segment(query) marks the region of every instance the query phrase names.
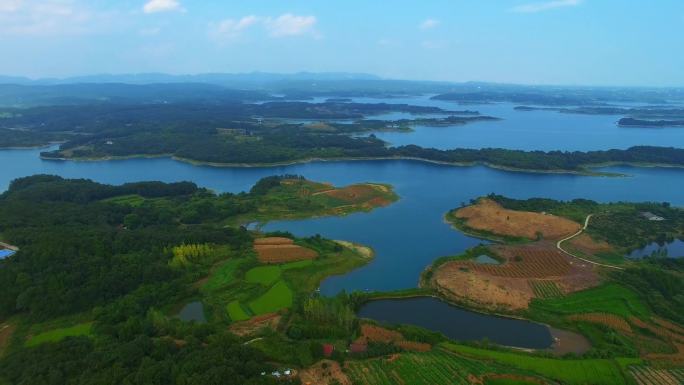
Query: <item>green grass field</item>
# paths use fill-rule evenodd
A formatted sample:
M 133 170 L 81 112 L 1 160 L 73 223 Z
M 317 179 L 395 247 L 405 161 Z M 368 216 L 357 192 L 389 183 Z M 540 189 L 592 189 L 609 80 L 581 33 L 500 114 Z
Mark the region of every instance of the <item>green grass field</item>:
M 531 311 L 542 311 L 565 315 L 583 313 L 599 312 L 615 314 L 627 318 L 631 316 L 635 316 L 642 319 L 650 317 L 650 312 L 647 306 L 639 297 L 636 293 L 618 284 L 611 283 L 598 287 L 578 292 L 567 296 L 563 298 L 539 300 L 532 301 Z
M 256 315 L 274 312 L 291 306 L 293 302 L 293 292 L 283 280 L 280 280 L 267 291 L 266 293 L 249 303 L 250 310 Z
M 312 260 L 303 260 L 301 261 L 292 262 L 284 264 L 278 266 L 280 266 L 282 270 L 287 270 L 298 269 L 311 266 L 315 262 Z
M 207 281 L 203 286 L 203 290 L 213 291 L 231 283 L 235 282 L 235 272 L 240 265 L 245 262 L 245 259 L 241 259 L 231 258 L 216 268 L 212 273 Z
M 280 277 L 282 272 L 281 267 L 277 266 L 260 266 L 251 269 L 247 271 L 245 276 L 245 280 L 250 283 L 256 283 L 268 286 L 276 282 Z
M 549 378 L 571 385 L 599 384 L 606 385 L 620 385 L 629 383 L 627 375 L 622 368 L 627 364 L 636 364 L 641 363 L 641 359 L 623 359 L 619 361 L 611 359 L 585 359 L 579 360 L 544 358 L 523 354 L 495 351 L 448 343 L 443 343 L 443 347 L 459 354 L 478 359 L 491 360 L 497 363 L 524 370 L 532 371 Z
M 50 330 L 36 335 L 27 340 L 25 344 L 28 347 L 36 346 L 48 342 L 57 342 L 67 337 L 80 336 L 87 336 L 91 335 L 92 323 L 82 323 L 69 327 Z
M 239 301 L 236 300 L 229 303 L 226 308 L 228 314 L 232 321 L 242 321 L 251 318 L 249 314 L 244 309 Z

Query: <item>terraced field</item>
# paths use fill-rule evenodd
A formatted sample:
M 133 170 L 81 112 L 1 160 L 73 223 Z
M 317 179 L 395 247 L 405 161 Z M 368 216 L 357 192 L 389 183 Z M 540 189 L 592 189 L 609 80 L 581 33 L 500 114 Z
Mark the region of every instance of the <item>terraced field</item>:
M 563 296 L 564 294 L 555 282 L 551 281 L 529 281 L 532 287 L 536 297 L 544 299 L 549 298 L 558 298 Z
M 354 384 L 365 385 L 395 385 L 399 384 L 414 385 L 471 385 L 473 381 L 486 374 L 492 372 L 493 367 L 485 363 L 472 360 L 452 354 L 443 350 L 435 350 L 427 353 L 404 353 L 385 358 L 370 360 L 348 362 L 346 368 L 347 374 Z
M 630 373 L 638 385 L 677 385 L 684 384 L 684 369 L 658 369 L 641 366 L 635 366 L 630 368 Z

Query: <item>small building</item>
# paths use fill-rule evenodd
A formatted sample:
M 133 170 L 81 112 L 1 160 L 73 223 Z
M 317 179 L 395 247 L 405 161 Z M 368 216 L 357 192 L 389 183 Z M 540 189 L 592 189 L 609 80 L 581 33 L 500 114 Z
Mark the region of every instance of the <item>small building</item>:
M 666 219 L 662 217 L 654 214 L 650 212 L 641 212 L 640 215 L 650 221 L 663 221 Z
M 333 344 L 323 344 L 323 355 L 326 357 L 331 357 L 335 349 Z

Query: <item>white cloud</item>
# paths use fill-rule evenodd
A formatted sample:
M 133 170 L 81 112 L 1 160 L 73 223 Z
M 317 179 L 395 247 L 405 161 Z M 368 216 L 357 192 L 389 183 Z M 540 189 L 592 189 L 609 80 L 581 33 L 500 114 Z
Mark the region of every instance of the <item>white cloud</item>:
M 534 13 L 553 9 L 565 7 L 571 7 L 579 5 L 584 1 L 582 0 L 555 0 L 551 1 L 525 4 L 514 7 L 511 11 L 522 13 Z
M 419 28 L 424 30 L 431 29 L 437 27 L 440 23 L 440 21 L 433 19 L 426 19 L 420 24 Z
M 143 7 L 143 11 L 146 13 L 156 13 L 161 12 L 180 11 L 184 10 L 181 5 L 177 0 L 149 0 Z
M 271 36 L 276 37 L 294 36 L 315 33 L 314 27 L 317 22 L 317 18 L 314 16 L 300 16 L 287 13 L 280 16 L 274 19 L 270 18 L 265 19 L 265 24 Z
M 219 40 L 233 40 L 239 37 L 243 32 L 257 23 L 261 22 L 261 18 L 253 15 L 249 15 L 237 20 L 233 19 L 226 19 L 217 23 L 210 23 L 210 35 Z
M 261 17 L 254 15 L 245 16 L 239 19 L 227 19 L 209 24 L 209 36 L 222 43 L 234 41 L 241 37 L 246 31 L 254 27 L 258 27 L 267 32 L 270 37 L 276 38 L 309 35 L 319 38 L 320 36 L 315 29 L 317 21 L 316 16 L 301 16 L 288 13 L 275 17 Z
M 47 37 L 82 34 L 96 30 L 109 23 L 112 15 L 107 13 L 91 11 L 88 7 L 73 0 L 0 0 L 0 36 L 36 36 Z
M 18 10 L 21 6 L 23 2 L 23 0 L 0 0 L 0 12 L 14 12 Z

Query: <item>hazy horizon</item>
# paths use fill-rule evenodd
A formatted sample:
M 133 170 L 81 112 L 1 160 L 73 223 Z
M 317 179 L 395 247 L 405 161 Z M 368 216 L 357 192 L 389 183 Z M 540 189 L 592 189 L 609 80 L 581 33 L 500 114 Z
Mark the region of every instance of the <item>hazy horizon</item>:
M 320 73 L 341 72 L 374 74 L 385 79 L 457 82 L 483 82 L 529 85 L 675 87 L 684 86 L 684 54 L 675 47 L 684 46 L 684 3 L 673 0 L 661 0 L 656 7 L 646 3 L 627 3 L 615 0 L 504 0 L 493 2 L 460 2 L 436 0 L 417 7 L 407 0 L 394 2 L 391 6 L 354 0 L 341 3 L 308 1 L 286 2 L 271 0 L 230 4 L 192 0 L 0 0 L 0 36 L 5 58 L 0 64 L 0 74 L 33 78 L 60 78 L 98 74 L 134 74 L 163 73 L 179 75 L 217 73 Z

